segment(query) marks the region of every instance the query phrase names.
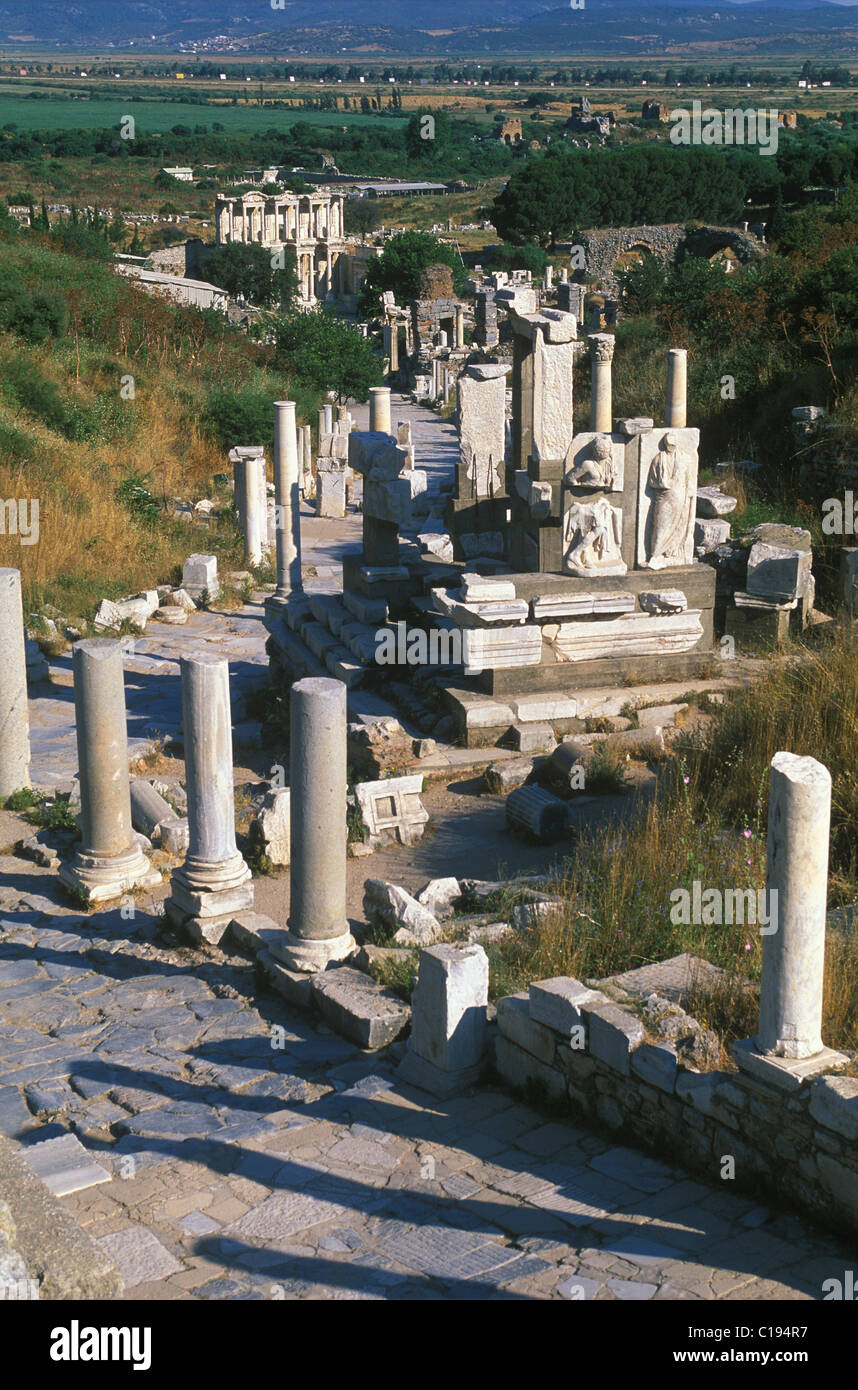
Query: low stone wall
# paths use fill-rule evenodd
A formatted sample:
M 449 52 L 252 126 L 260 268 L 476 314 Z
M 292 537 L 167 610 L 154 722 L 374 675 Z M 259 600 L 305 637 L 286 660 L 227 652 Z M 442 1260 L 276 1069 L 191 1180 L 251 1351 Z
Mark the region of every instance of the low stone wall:
M 539 1090 L 551 1100 L 628 1136 L 629 1140 L 658 1151 L 708 1180 L 726 1171 L 725 1158 L 733 1157 L 736 1185 L 747 1189 L 768 1191 L 799 1206 L 831 1227 L 858 1229 L 858 1077 L 829 1074 L 804 1081 L 784 1075 L 780 1084 L 763 1076 L 718 1071 L 702 1072 L 683 1066 L 673 1045 L 648 1040 L 642 1020 L 632 1009 L 565 977 L 530 985 L 530 991 L 499 1000 L 495 1062 L 500 1078 L 518 1090 Z

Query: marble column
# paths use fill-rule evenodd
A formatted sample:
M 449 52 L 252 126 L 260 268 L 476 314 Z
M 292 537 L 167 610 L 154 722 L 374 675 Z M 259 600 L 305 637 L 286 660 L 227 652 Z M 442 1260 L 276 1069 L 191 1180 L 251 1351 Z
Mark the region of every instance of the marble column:
M 262 564 L 263 541 L 265 518 L 260 509 L 261 496 L 259 458 L 245 456 L 237 461 L 235 466 L 236 498 L 243 534 L 246 563 L 254 569 Z
M 235 914 L 253 907 L 254 894 L 250 870 L 235 845 L 232 733 L 228 660 L 215 654 L 198 652 L 181 657 L 182 709 L 190 847 L 183 865 L 173 873 L 166 911 L 170 919 L 193 939 L 218 943 Z
M 667 390 L 665 423 L 668 428 L 685 428 L 687 409 L 687 351 L 683 349 L 670 349 L 668 357 Z
M 390 434 L 392 430 L 391 411 L 391 390 L 387 387 L 370 388 L 370 430 Z
M 302 465 L 301 472 L 302 477 L 311 472 L 313 459 L 312 431 L 310 425 L 306 424 L 301 427 L 302 445 L 302 452 L 301 461 Z
M 0 568 L 0 798 L 4 798 L 16 791 L 29 786 L 29 764 L 30 760 L 26 658 L 20 571 L 9 568 Z
M 333 434 L 333 404 L 325 404 L 322 408 L 324 419 L 324 434 Z
M 459 349 L 464 348 L 465 344 L 464 315 L 464 305 L 457 305 L 456 310 L 455 333 L 455 346 Z
M 812 758 L 779 751 L 771 760 L 766 882 L 771 931 L 764 933 L 760 990 L 760 1022 L 756 1042 L 759 1052 L 790 1059 L 810 1058 L 823 1049 L 821 1034 L 831 791 L 831 774 L 822 764 Z
M 74 699 L 81 802 L 81 843 L 73 859 L 59 869 L 59 880 L 93 903 L 111 899 L 137 888 L 160 885 L 161 875 L 152 867 L 135 840 L 131 818 L 129 767 L 122 648 L 118 641 L 104 638 L 82 640 L 73 646 Z
M 291 891 L 289 928 L 282 941 L 272 946 L 272 953 L 289 968 L 307 973 L 325 969 L 329 962 L 346 959 L 356 948 L 346 914 L 347 823 L 346 686 L 338 680 L 309 678 L 296 682 L 291 688 L 290 768 L 291 772 Z
M 319 407 L 317 414 L 317 427 L 318 437 L 320 442 L 325 433 L 325 414 L 324 407 Z
M 301 476 L 298 457 L 295 404 L 292 400 L 275 402 L 274 472 L 275 492 L 277 587 L 274 596 L 275 600 L 287 600 L 291 593 L 302 589 L 300 522 L 300 498 Z
M 588 340 L 590 347 L 592 366 L 591 407 L 591 431 L 610 434 L 613 429 L 611 367 L 615 344 L 615 338 L 612 334 L 598 333 L 589 335 Z

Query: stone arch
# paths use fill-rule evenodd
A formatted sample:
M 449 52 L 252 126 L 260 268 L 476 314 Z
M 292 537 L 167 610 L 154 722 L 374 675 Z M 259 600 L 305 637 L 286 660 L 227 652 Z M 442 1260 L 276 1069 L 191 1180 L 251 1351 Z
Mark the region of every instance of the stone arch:
M 620 252 L 614 264 L 612 273 L 615 278 L 623 271 L 648 259 L 652 259 L 655 253 L 651 245 L 639 240 L 634 242 Z

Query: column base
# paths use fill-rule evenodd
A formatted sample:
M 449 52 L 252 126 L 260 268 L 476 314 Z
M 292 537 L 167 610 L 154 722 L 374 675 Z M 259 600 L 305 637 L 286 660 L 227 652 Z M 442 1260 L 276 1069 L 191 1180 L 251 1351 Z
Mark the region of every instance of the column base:
M 168 899 L 165 904 L 165 914 L 170 923 L 184 934 L 194 944 L 198 945 L 204 942 L 217 946 L 234 919 L 234 914 L 230 912 L 221 913 L 215 916 L 191 916 L 181 909 L 173 899 Z
M 123 855 L 115 856 L 101 855 L 79 851 L 71 862 L 61 866 L 58 872 L 59 880 L 69 888 L 85 897 L 88 905 L 111 900 L 133 890 L 159 886 L 162 882 L 162 876 L 148 861 L 140 848 L 134 845 Z
M 847 1065 L 849 1058 L 843 1054 L 827 1047 L 809 1057 L 794 1059 L 758 1052 L 755 1039 L 746 1039 L 733 1043 L 730 1050 L 734 1060 L 741 1071 L 759 1080 L 768 1082 L 786 1091 L 798 1090 L 804 1083 L 832 1069 Z
M 272 594 L 267 596 L 263 603 L 263 607 L 266 612 L 274 612 L 284 615 L 294 597 L 302 593 L 302 589 L 294 587 L 290 589 L 278 589 Z
M 176 915 L 182 914 L 185 918 L 214 919 L 224 916 L 229 920 L 239 912 L 253 907 L 254 893 L 251 871 L 240 854 L 236 854 L 228 860 L 218 863 L 209 863 L 188 858 L 172 875 L 169 903 L 173 905 Z
M 271 946 L 271 955 L 292 970 L 303 973 L 315 973 L 324 970 L 329 963 L 345 960 L 357 950 L 357 944 L 349 930 L 336 937 L 320 940 L 301 938 L 288 929 L 281 940 Z
M 478 1084 L 484 1070 L 484 1065 L 480 1063 L 467 1068 L 450 1071 L 443 1070 L 421 1057 L 409 1047 L 397 1070 L 397 1074 L 403 1081 L 442 1099 L 448 1099 L 472 1088 Z

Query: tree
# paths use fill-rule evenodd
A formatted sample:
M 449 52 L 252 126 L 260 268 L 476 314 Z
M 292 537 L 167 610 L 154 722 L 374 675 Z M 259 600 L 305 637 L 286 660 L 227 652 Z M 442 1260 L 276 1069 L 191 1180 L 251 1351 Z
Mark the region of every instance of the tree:
M 344 203 L 344 226 L 347 233 L 358 234 L 365 236 L 368 232 L 376 230 L 381 225 L 381 213 L 378 207 L 377 201 L 365 198 L 347 198 Z
M 252 304 L 259 307 L 281 306 L 288 304 L 297 292 L 297 274 L 294 253 L 284 252 L 285 266 L 281 268 L 276 265 L 276 254 L 257 243 L 247 244 L 236 242 L 212 250 L 206 259 L 205 272 L 208 279 L 227 291 L 234 298 L 241 295 Z
M 419 291 L 420 272 L 432 264 L 448 264 L 453 272 L 454 291 L 458 295 L 463 293 L 467 280 L 467 273 L 456 248 L 439 241 L 430 233 L 418 231 L 406 231 L 393 236 L 386 244 L 382 253 L 370 264 L 359 298 L 361 312 L 370 313 L 377 311 L 380 293 L 392 289 L 398 302 L 404 303 L 416 297 Z
M 548 262 L 548 254 L 544 249 L 532 242 L 517 247 L 505 243 L 492 252 L 491 259 L 492 266 L 497 269 L 511 271 L 515 269 L 529 270 L 534 277 L 541 277 Z
M 381 383 L 381 363 L 372 350 L 371 342 L 363 337 L 356 327 L 327 313 L 320 307 L 311 312 L 292 311 L 279 317 L 276 326 L 276 358 L 278 365 L 303 383 L 320 392 L 335 391 L 340 401 L 350 398 L 362 402 L 368 399 L 370 387 Z
M 770 219 L 766 230 L 768 240 L 779 244 L 786 231 L 787 227 L 787 217 L 783 195 L 782 188 L 778 187 L 773 205 Z

